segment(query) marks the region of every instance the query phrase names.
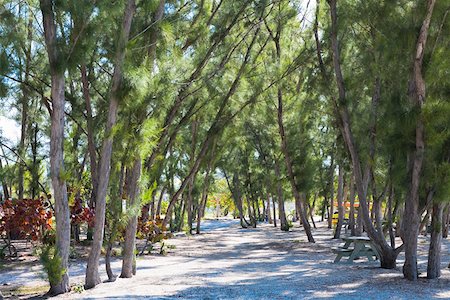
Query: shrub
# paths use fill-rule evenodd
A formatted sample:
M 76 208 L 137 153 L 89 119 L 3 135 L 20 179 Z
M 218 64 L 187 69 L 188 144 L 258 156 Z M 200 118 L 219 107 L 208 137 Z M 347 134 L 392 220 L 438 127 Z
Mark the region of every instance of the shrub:
M 43 199 L 24 199 L 22 200 L 7 200 L 2 204 L 0 204 L 0 215 L 1 219 L 0 224 L 0 232 L 9 236 L 14 235 L 18 238 L 29 238 L 34 241 L 41 239 L 47 230 L 51 229 L 52 220 L 52 212 L 44 207 Z
M 60 281 L 62 277 L 67 271 L 65 268 L 62 268 L 62 259 L 58 254 L 56 248 L 52 245 L 43 245 L 40 250 L 39 256 L 49 281 L 51 285 L 57 285 Z

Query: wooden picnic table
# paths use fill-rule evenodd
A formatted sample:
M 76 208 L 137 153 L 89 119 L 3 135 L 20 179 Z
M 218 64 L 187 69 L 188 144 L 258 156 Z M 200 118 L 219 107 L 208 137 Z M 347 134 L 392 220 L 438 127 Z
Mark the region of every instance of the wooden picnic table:
M 336 259 L 335 257 L 334 263 L 339 262 L 344 256 L 348 258 L 347 263 L 352 263 L 356 259 L 360 257 L 367 257 L 369 261 L 373 261 L 374 256 L 379 260 L 379 255 L 372 241 L 367 237 L 353 236 L 348 237 L 341 238 L 345 242 L 343 246 L 336 248 L 332 248 L 332 251 L 337 254 Z

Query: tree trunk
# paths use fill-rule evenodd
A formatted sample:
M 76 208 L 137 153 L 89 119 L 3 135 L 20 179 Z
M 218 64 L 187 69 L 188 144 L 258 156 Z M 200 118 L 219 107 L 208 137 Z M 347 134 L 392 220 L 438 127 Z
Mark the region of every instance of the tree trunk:
M 40 164 L 38 160 L 38 139 L 37 135 L 39 130 L 38 129 L 38 124 L 34 124 L 33 131 L 33 140 L 31 143 L 32 158 L 31 177 L 31 198 L 33 199 L 37 199 L 39 187 L 39 168 Z
M 332 24 L 331 29 L 331 42 L 334 68 L 337 86 L 339 93 L 338 99 L 333 98 L 336 116 L 339 121 L 339 127 L 351 158 L 352 166 L 361 210 L 359 215 L 363 218 L 365 228 L 369 236 L 374 243 L 381 256 L 381 267 L 386 268 L 395 268 L 395 259 L 402 248 L 393 249 L 388 245 L 384 237 L 383 233 L 376 230 L 373 225 L 369 215 L 369 210 L 366 197 L 368 184 L 370 176 L 370 164 L 366 166 L 364 172 L 364 178 L 358 151 L 356 146 L 351 128 L 350 117 L 346 102 L 346 91 L 340 63 L 340 58 L 338 41 L 337 36 L 337 17 L 336 0 L 328 0 Z M 325 73 L 323 79 L 328 79 Z M 371 144 L 371 149 L 375 146 Z M 373 143 L 373 137 L 370 142 Z
M 187 206 L 188 231 L 189 234 L 192 234 L 193 214 L 193 196 L 192 194 L 194 186 L 196 176 L 195 175 L 190 178 L 188 185 Z M 191 125 L 192 148 L 191 157 L 191 162 L 194 163 L 194 158 L 196 154 L 197 134 L 198 121 L 194 120 Z
M 3 176 L 2 175 L 2 180 L 1 182 L 3 190 L 3 193 L 4 199 L 1 200 L 6 200 L 10 198 L 8 187 L 8 185 L 6 181 L 5 181 Z M 0 174 L 3 174 L 3 167 L 1 159 L 0 160 Z
M 395 248 L 395 234 L 393 228 L 393 214 L 392 203 L 394 195 L 394 188 L 391 183 L 388 199 L 388 209 L 387 220 L 388 224 L 387 224 L 389 232 L 390 242 L 392 248 Z
M 31 59 L 31 52 L 33 33 L 33 22 L 34 18 L 29 6 L 28 8 L 27 44 L 25 51 L 26 56 L 25 67 L 25 75 L 22 84 L 21 82 L 22 99 L 22 103 L 21 134 L 18 151 L 19 155 L 23 158 L 25 158 L 26 150 L 26 142 L 28 122 L 29 98 L 29 89 L 27 85 L 29 79 L 29 75 Z M 24 191 L 24 168 L 23 164 L 19 164 L 18 179 L 18 199 L 23 199 Z
M 125 236 L 123 259 L 122 264 L 121 278 L 131 278 L 134 274 L 136 259 L 135 251 L 136 247 L 136 239 L 137 221 L 139 213 L 140 206 L 139 193 L 139 181 L 141 170 L 141 160 L 139 156 L 135 160 L 128 179 L 129 195 L 130 205 L 129 211 L 127 214 L 130 219 L 129 220 L 126 227 Z
M 278 209 L 280 224 L 280 229 L 283 231 L 289 231 L 289 226 L 286 217 L 284 202 L 283 192 L 281 180 L 281 174 L 279 164 L 277 160 L 275 163 L 275 175 L 277 179 L 277 191 Z M 274 208 L 275 210 L 275 206 L 274 204 Z M 276 227 L 276 222 L 275 225 Z
M 299 202 L 299 213 L 301 221 L 309 242 L 315 243 L 311 230 L 310 225 L 307 218 L 304 207 L 306 203 L 303 203 L 299 192 L 297 188 L 297 183 L 293 172 L 292 165 L 292 161 L 289 154 L 288 149 L 287 136 L 286 138 L 283 122 L 283 109 L 282 92 L 281 87 L 278 90 L 278 122 L 279 132 L 281 140 L 281 147 L 285 158 L 285 162 L 289 180 L 291 185 L 295 200 Z
M 402 238 L 405 245 L 405 262 L 403 268 L 403 274 L 407 280 L 416 281 L 418 277 L 417 260 L 417 241 L 419 226 L 419 215 L 418 211 L 419 205 L 419 194 L 420 180 L 425 150 L 424 127 L 422 112 L 422 107 L 426 99 L 425 88 L 425 83 L 422 73 L 422 67 L 430 23 L 436 0 L 428 0 L 427 11 L 420 30 L 417 40 L 414 58 L 412 78 L 410 84 L 409 96 L 412 102 L 417 109 L 417 113 L 415 137 L 415 148 L 412 152 L 411 158 L 410 179 L 410 184 L 405 203 L 405 207 L 402 234 Z
M 352 173 L 350 176 L 351 177 L 350 184 L 350 203 L 349 222 L 349 228 L 351 232 L 351 235 L 354 236 L 356 235 L 355 213 L 355 187 L 353 175 Z
M 271 204 L 270 197 L 271 199 L 270 193 L 267 193 L 267 199 L 266 210 L 267 220 L 269 224 L 273 224 L 273 220 L 271 210 Z
M 335 230 L 334 239 L 338 239 L 340 238 L 341 230 L 343 224 L 344 218 L 344 208 L 343 204 L 344 194 L 344 173 L 343 168 L 341 164 L 339 164 L 338 171 L 338 194 L 337 198 L 338 208 L 338 220 L 337 225 Z
M 441 250 L 442 232 L 442 228 L 443 204 L 439 203 L 434 203 L 433 207 L 431 227 L 432 229 L 431 233 L 431 237 L 429 249 L 427 271 L 427 278 L 430 279 L 439 278 L 441 274 L 440 268 L 441 262 Z
M 161 206 L 163 199 L 165 191 L 166 191 L 167 185 L 165 185 L 162 189 L 158 198 L 156 205 L 153 205 L 152 209 L 150 211 L 150 216 L 151 220 L 155 220 L 157 217 L 157 216 L 159 217 L 161 213 Z
M 275 197 L 272 196 L 273 212 L 273 221 L 274 227 L 277 227 L 276 210 L 276 204 Z
M 119 217 L 122 212 L 122 197 L 124 188 L 124 184 L 125 170 L 124 162 L 122 161 L 120 169 L 118 187 L 118 191 L 117 196 L 115 200 L 112 200 L 119 202 L 118 205 L 113 205 L 113 213 L 112 222 L 107 243 L 107 249 L 105 255 L 105 266 L 108 277 L 108 282 L 114 282 L 117 277 L 113 272 L 111 266 L 111 260 L 112 248 L 116 239 L 117 234 L 119 229 L 119 225 L 116 221 Z
M 209 188 L 210 182 L 210 174 L 213 168 L 214 162 L 214 158 L 217 143 L 214 143 L 213 148 L 211 153 L 211 157 L 208 164 L 203 187 L 201 199 L 198 209 L 197 221 L 196 234 L 200 234 L 201 219 L 204 217 L 204 214 L 208 197 Z
M 443 229 L 442 236 L 443 238 L 447 238 L 448 236 L 449 220 L 450 222 L 449 213 L 449 205 L 447 204 L 444 209 L 443 214 Z
M 65 271 L 57 284 L 50 282 L 50 289 L 49 294 L 55 295 L 65 293 L 70 290 L 68 270 L 68 260 L 70 248 L 70 212 L 68 203 L 67 190 L 65 179 L 63 144 L 64 138 L 64 109 L 65 97 L 64 93 L 65 89 L 64 70 L 61 54 L 57 48 L 57 40 L 56 25 L 54 17 L 53 5 L 53 1 L 49 0 L 41 0 L 40 5 L 43 17 L 43 21 L 45 40 L 49 61 L 51 77 L 51 92 L 52 102 L 51 125 L 50 154 L 50 163 L 51 175 L 55 205 L 56 233 L 56 255 L 61 256 L 61 264 L 59 267 Z
M 330 174 L 330 204 L 329 209 L 328 228 L 330 229 L 332 228 L 332 224 L 334 213 L 334 180 L 335 170 L 334 163 L 334 159 L 333 155 L 331 159 Z
M 101 282 L 98 270 L 98 266 L 103 242 L 105 218 L 106 198 L 110 172 L 113 140 L 113 128 L 116 123 L 119 100 L 121 97 L 120 92 L 122 80 L 123 65 L 125 56 L 125 47 L 128 40 L 133 16 L 136 8 L 134 0 L 128 0 L 126 6 L 121 31 L 118 42 L 118 46 L 116 52 L 114 73 L 112 79 L 112 85 L 110 93 L 110 100 L 107 121 L 101 155 L 98 177 L 98 190 L 96 199 L 95 220 L 95 225 L 94 236 L 88 260 L 86 272 L 85 285 L 86 289 L 92 288 Z
M 314 196 L 314 197 L 313 201 L 312 206 L 308 203 L 308 210 L 311 221 L 313 225 L 313 228 L 317 229 L 314 219 L 314 209 L 316 201 L 317 196 L 317 192 Z M 308 199 L 308 197 L 305 198 Z M 306 201 L 307 203 L 307 200 Z
M 232 193 L 233 198 L 236 206 L 238 210 L 240 221 L 241 227 L 246 228 L 248 224 L 245 219 L 244 216 L 242 201 L 242 196 L 241 192 L 240 187 L 239 177 L 237 173 L 234 173 L 233 178 L 233 186 L 230 185 L 228 178 L 225 172 L 224 172 L 227 182 L 229 188 Z
M 96 199 L 98 183 L 98 170 L 97 155 L 95 143 L 94 138 L 94 128 L 92 112 L 92 108 L 90 96 L 89 84 L 87 76 L 86 66 L 84 63 L 81 67 L 81 77 L 83 97 L 84 97 L 86 110 L 87 136 L 88 148 L 90 164 L 90 168 L 92 185 L 92 189 L 90 198 L 89 202 L 89 206 L 92 210 L 95 208 Z M 92 240 L 92 236 L 93 228 L 88 224 L 87 240 Z

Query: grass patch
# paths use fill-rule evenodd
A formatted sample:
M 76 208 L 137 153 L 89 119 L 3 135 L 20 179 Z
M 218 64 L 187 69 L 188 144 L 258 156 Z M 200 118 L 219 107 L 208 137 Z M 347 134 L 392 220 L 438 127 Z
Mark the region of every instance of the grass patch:
M 2 288 L 2 292 L 4 297 L 13 296 L 25 296 L 30 295 L 43 294 L 47 293 L 49 289 L 49 285 L 39 285 L 35 286 L 5 286 Z

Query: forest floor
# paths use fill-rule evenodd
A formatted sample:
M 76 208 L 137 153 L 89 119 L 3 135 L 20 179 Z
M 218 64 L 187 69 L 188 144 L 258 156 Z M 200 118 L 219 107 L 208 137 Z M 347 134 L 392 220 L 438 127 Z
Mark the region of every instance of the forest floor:
M 339 245 L 340 241 L 331 239 L 331 231 L 326 228 L 325 222 L 318 222 L 318 229 L 314 230 L 315 244 L 308 244 L 304 233 L 296 224 L 292 231 L 286 233 L 268 224 L 261 224 L 255 229 L 241 229 L 235 220 L 222 220 L 218 221 L 207 221 L 205 234 L 189 236 L 181 236 L 168 240 L 166 244 L 172 245 L 165 256 L 161 255 L 139 256 L 137 264 L 137 275 L 131 279 L 118 279 L 112 283 L 104 283 L 91 290 L 83 291 L 76 287 L 81 287 L 84 279 L 85 264 L 83 260 L 72 261 L 70 268 L 71 284 L 75 286 L 71 293 L 57 297 L 57 299 L 96 299 L 103 298 L 126 299 L 134 298 L 169 299 L 175 298 L 186 299 L 315 299 L 319 298 L 366 299 L 450 299 L 450 270 L 446 268 L 450 258 L 449 251 L 450 241 L 444 240 L 442 252 L 442 278 L 435 280 L 420 279 L 415 284 L 402 279 L 401 266 L 403 262 L 403 253 L 399 256 L 397 269 L 387 270 L 379 268 L 379 262 L 369 262 L 365 259 L 356 260 L 353 264 L 333 263 L 334 255 L 331 251 L 331 247 Z M 38 264 L 25 266 L 2 270 L 0 276 L 0 284 L 8 283 L 21 286 L 22 291 L 35 288 L 36 293 L 43 293 L 38 289 L 44 289 L 46 282 L 41 276 L 41 268 Z M 422 278 L 426 276 L 426 257 L 429 237 L 420 236 L 419 241 L 419 266 Z M 120 273 L 121 262 L 117 259 L 112 262 L 116 274 Z M 100 266 L 102 278 L 106 279 L 103 262 Z M 41 298 L 35 294 L 34 299 Z M 23 299 L 25 295 L 18 297 Z

